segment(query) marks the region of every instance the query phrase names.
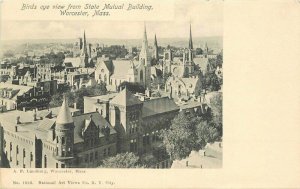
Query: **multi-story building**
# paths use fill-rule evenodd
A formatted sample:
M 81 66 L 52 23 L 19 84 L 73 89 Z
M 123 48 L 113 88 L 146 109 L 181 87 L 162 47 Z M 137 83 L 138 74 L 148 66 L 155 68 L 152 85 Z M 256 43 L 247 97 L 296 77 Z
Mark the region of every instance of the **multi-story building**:
M 5 112 L 0 114 L 0 125 L 2 162 L 5 166 L 19 168 L 59 168 L 82 167 L 95 167 L 99 166 L 102 160 L 107 157 L 116 154 L 116 130 L 97 112 L 93 112 L 82 114 L 76 110 L 71 110 L 67 105 L 65 98 L 61 107 L 42 111 L 13 111 Z
M 119 93 L 113 93 L 101 96 L 89 97 L 84 97 L 84 113 L 98 111 L 115 129 L 117 133 L 117 152 L 133 152 L 140 155 L 147 154 L 155 154 L 159 150 L 165 150 L 162 148 L 156 148 L 162 145 L 162 141 L 159 137 L 160 132 L 164 129 L 168 129 L 171 124 L 171 120 L 177 115 L 179 108 L 172 99 L 168 97 L 150 98 L 146 98 L 143 96 L 135 95 L 125 88 Z M 160 155 L 164 152 L 159 151 L 158 155 Z M 163 157 L 157 157 L 158 159 Z

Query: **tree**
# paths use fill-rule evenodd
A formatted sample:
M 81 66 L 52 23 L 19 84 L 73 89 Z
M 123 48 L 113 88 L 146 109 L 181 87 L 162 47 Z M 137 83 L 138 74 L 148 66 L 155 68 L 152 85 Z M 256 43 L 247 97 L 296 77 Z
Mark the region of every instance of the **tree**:
M 75 96 L 73 92 L 68 91 L 66 92 L 62 94 L 63 93 L 58 93 L 52 96 L 51 95 L 51 100 L 49 104 L 51 108 L 54 107 L 58 107 L 62 105 L 63 99 L 63 95 L 65 95 L 68 101 L 68 105 L 70 106 L 74 104 L 75 100 Z
M 135 168 L 139 167 L 138 160 L 139 162 L 139 157 L 137 156 L 133 153 L 125 152 L 127 153 L 122 153 L 118 154 L 115 156 L 107 158 L 103 160 L 103 163 L 101 167 L 108 168 Z
M 188 115 L 183 112 L 182 112 L 172 120 L 172 124 L 170 128 L 170 129 L 163 131 L 162 134 L 163 142 L 165 146 L 167 151 L 173 160 L 174 159 L 182 159 L 189 155 L 190 151 L 195 147 L 196 143 L 195 127 L 195 123 L 196 119 L 192 118 L 192 116 Z
M 222 112 L 223 114 L 222 105 L 223 100 L 222 95 L 222 93 L 219 93 L 211 98 L 210 102 L 210 106 L 212 110 L 212 122 L 214 126 L 218 131 L 220 134 L 220 136 L 222 136 L 222 132 L 223 128 L 222 129 L 223 123 L 223 117 Z
M 205 89 L 207 89 L 211 91 L 217 91 L 221 88 L 218 77 L 217 76 L 214 72 L 209 72 L 211 73 L 206 73 L 205 78 L 205 86 L 204 84 Z
M 196 150 L 197 151 L 204 148 L 207 144 L 215 141 L 220 138 L 220 133 L 213 123 L 200 117 L 198 117 L 194 114 L 188 114 L 181 111 L 173 120 L 170 129 L 163 131 L 161 136 L 163 139 L 163 143 L 165 146 L 168 153 L 172 159 L 181 159 L 185 158 L 189 155 L 192 150 Z
M 84 107 L 84 96 L 89 96 L 104 95 L 108 92 L 107 91 L 105 83 L 101 82 L 100 84 L 97 84 L 94 86 L 83 87 L 78 90 L 74 92 L 70 92 L 69 90 L 63 93 L 64 92 L 57 93 L 57 94 L 52 96 L 50 104 L 50 107 L 54 107 L 61 106 L 63 98 L 62 97 L 63 94 L 65 94 L 68 100 L 68 103 L 70 107 L 75 101 L 78 109 L 83 109 Z

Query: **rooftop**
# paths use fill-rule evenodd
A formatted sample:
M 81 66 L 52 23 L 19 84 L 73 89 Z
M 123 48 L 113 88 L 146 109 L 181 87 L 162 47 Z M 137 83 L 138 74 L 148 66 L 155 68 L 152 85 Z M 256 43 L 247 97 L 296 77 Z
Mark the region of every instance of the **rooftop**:
M 120 92 L 112 99 L 110 103 L 113 104 L 125 106 L 130 106 L 138 104 L 142 104 L 142 102 L 135 96 L 125 87 L 125 89 L 124 89 Z
M 169 97 L 160 97 L 162 98 L 157 98 L 144 101 L 143 108 L 143 117 L 147 117 L 163 113 L 179 110 L 179 108 L 173 100 L 168 98 Z

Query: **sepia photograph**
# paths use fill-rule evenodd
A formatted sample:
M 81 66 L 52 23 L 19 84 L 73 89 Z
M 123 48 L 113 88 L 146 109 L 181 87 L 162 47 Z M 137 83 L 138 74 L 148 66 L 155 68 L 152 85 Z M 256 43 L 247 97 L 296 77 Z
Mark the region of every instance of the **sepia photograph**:
M 1 167 L 6 168 L 151 168 L 158 169 L 187 168 L 222 168 L 222 143 L 223 129 L 222 125 L 223 51 L 223 3 L 201 3 L 196 5 L 182 2 L 175 10 L 175 19 L 170 21 L 25 21 L 3 21 L 1 29 L 0 111 L 1 139 Z
M 300 65 L 300 0 L 239 0 L 83 0 L 0 0 L 0 189 L 83 188 L 145 189 L 154 188 L 225 188 L 300 188 L 300 136 L 300 106 L 299 75 Z

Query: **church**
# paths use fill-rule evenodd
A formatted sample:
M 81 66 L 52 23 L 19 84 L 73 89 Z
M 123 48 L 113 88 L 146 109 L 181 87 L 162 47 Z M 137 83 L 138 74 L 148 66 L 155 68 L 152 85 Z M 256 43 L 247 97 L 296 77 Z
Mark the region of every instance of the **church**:
M 139 60 L 101 60 L 96 63 L 95 74 L 95 78 L 96 82 L 100 83 L 101 81 L 106 83 L 108 89 L 116 91 L 118 87 L 121 83 L 125 81 L 130 82 L 137 82 L 141 84 L 146 88 L 150 88 L 151 80 L 151 61 L 152 57 L 148 45 L 146 26 L 144 28 L 144 34 L 142 43 L 142 47 L 139 56 Z
M 183 50 L 182 55 L 183 53 L 182 58 L 177 57 L 173 57 L 172 50 L 169 48 L 165 49 L 163 59 L 163 74 L 170 73 L 174 76 L 179 77 L 189 77 L 189 75 L 194 73 L 195 69 L 195 65 L 193 60 L 194 56 L 194 51 L 193 47 L 192 34 L 191 26 L 190 24 L 190 28 L 189 43 L 188 48 Z

